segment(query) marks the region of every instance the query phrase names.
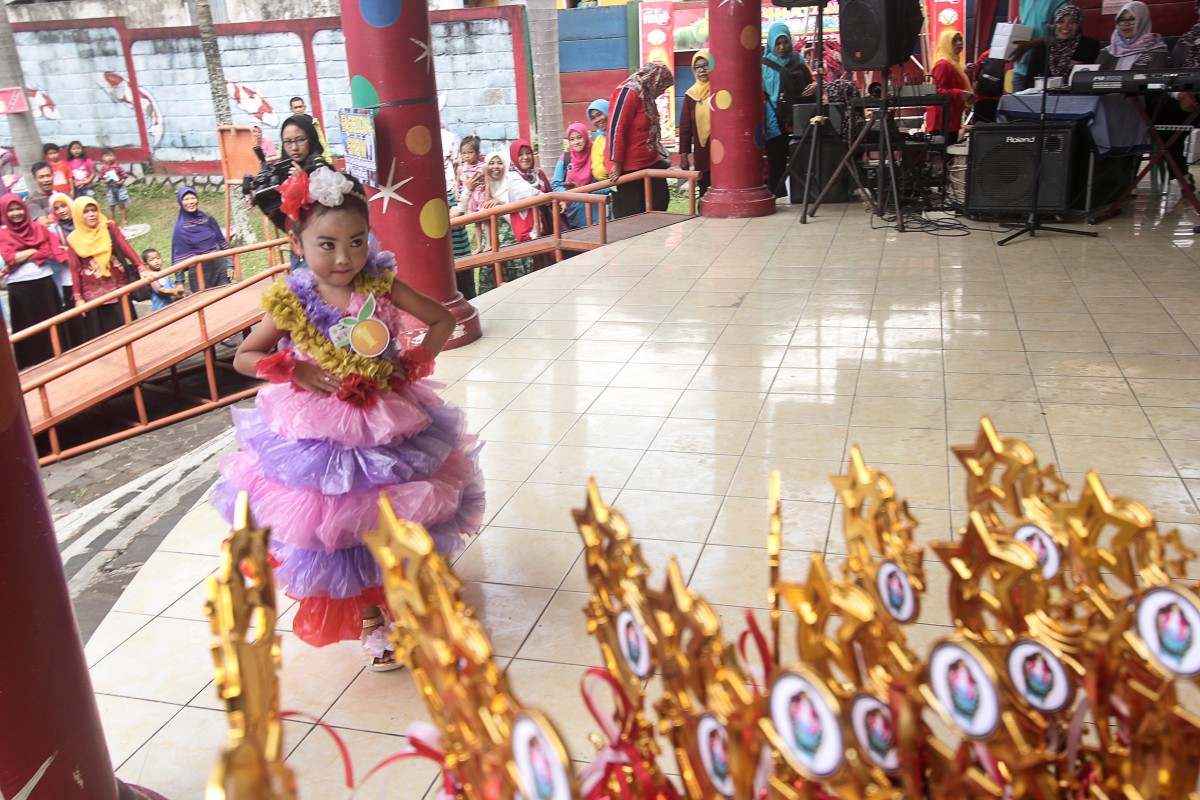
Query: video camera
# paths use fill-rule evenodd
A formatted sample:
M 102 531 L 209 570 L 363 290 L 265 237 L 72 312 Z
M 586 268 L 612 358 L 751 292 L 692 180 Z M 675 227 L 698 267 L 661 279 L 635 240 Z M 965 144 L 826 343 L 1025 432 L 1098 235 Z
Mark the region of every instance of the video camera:
M 278 187 L 289 177 L 293 161 L 285 158 L 272 163 L 268 163 L 262 148 L 255 145 L 254 151 L 260 162 L 261 168 L 257 175 L 244 175 L 242 185 L 243 194 L 251 199 L 254 205 L 258 207 L 265 216 L 272 217 L 280 210 L 281 198 Z

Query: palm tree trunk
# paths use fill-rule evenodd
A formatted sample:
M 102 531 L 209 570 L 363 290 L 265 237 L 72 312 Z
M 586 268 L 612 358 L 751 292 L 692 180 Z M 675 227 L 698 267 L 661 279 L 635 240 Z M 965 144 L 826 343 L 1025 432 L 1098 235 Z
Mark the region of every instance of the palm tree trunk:
M 558 12 L 555 0 L 526 0 L 526 8 L 528 16 L 534 79 L 536 138 L 542 168 L 549 168 L 563 151 L 563 125 L 559 62 L 559 49 L 557 17 Z
M 32 178 L 29 174 L 31 165 L 42 158 L 42 142 L 31 111 L 7 115 L 15 151 L 20 164 L 27 177 Z M 19 87 L 21 91 L 25 92 L 25 82 L 8 14 L 7 4 L 4 4 L 0 16 L 0 86 L 11 87 Z
M 214 25 L 208 0 L 196 0 L 196 13 L 209 80 L 209 84 L 217 125 L 232 125 L 232 114 Z M 257 241 L 245 206 L 240 195 L 235 193 L 230 204 L 232 215 L 232 224 L 238 239 L 238 244 L 249 244 Z

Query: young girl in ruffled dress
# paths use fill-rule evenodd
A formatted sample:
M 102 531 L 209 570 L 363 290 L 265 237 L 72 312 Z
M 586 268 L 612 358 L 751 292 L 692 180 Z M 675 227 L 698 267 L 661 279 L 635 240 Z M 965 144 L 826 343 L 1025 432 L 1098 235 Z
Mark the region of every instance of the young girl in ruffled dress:
M 247 490 L 255 522 L 271 528 L 271 553 L 278 564 L 275 574 L 288 595 L 300 601 L 292 632 L 314 647 L 361 637 L 368 668 L 380 672 L 398 667 L 388 641 L 380 572 L 361 535 L 377 525 L 380 492 L 389 499 L 398 517 L 423 524 L 443 554 L 453 553 L 481 527 L 484 499 L 475 438 L 466 434 L 462 411 L 442 402 L 426 377 L 455 327 L 455 319 L 440 303 L 412 289 L 394 275 L 394 255 L 368 243 L 369 211 L 361 186 L 343 174 L 323 166 L 284 182 L 282 211 L 293 221 L 291 244 L 310 266 L 271 287 L 264 295 L 265 319 L 240 345 L 233 365 L 239 372 L 271 381 L 259 392 L 254 409 L 233 409 L 241 450 L 222 462 L 223 477 L 214 490 L 214 504 L 230 520 L 238 491 Z M 401 311 L 429 326 L 418 346 L 405 331 Z

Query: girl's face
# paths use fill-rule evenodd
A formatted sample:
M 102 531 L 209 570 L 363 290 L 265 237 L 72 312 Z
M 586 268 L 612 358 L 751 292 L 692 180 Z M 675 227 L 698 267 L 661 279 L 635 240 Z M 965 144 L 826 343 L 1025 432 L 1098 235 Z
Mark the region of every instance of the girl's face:
M 257 126 L 253 126 L 251 132 L 252 136 L 252 140 L 256 145 L 260 143 L 262 139 L 262 130 Z
M 71 159 L 80 159 L 84 158 L 84 149 L 82 145 L 78 143 L 70 144 L 69 155 Z
M 364 267 L 368 256 L 368 222 L 358 211 L 348 208 L 336 208 L 322 214 L 303 227 L 299 237 L 292 235 L 292 243 L 298 255 L 304 258 L 320 285 L 331 287 L 349 286 Z
M 72 217 L 70 206 L 64 202 L 60 201 L 53 204 L 52 210 L 56 216 L 60 221 L 67 222 L 71 221 Z
M 472 165 L 478 162 L 480 158 L 480 154 L 478 150 L 473 147 L 464 146 L 460 150 L 460 155 L 462 163 Z
M 1135 16 L 1129 11 L 1125 11 L 1119 15 L 1116 21 L 1118 32 L 1123 38 L 1128 39 L 1132 38 L 1137 26 L 1137 21 Z
M 503 161 L 500 156 L 493 156 L 487 164 L 486 168 L 488 176 L 494 180 L 499 180 L 504 176 L 505 168 Z
M 195 212 L 199 205 L 198 197 L 194 194 L 189 192 L 190 193 L 185 194 L 181 201 L 182 208 L 189 213 Z
M 588 140 L 576 130 L 571 132 L 568 137 L 569 146 L 572 151 L 582 153 L 585 149 Z
M 961 53 L 964 47 L 963 40 L 961 36 L 956 35 L 952 41 L 952 47 L 953 51 L 956 55 Z
M 85 224 L 89 227 L 96 227 L 99 222 L 99 209 L 97 205 L 93 204 L 89 204 L 85 208 L 82 214 L 82 218 Z
M 531 147 L 523 147 L 519 150 L 518 157 L 518 166 L 522 171 L 527 172 L 533 169 L 534 163 L 534 155 Z
M 1079 24 L 1072 16 L 1064 16 L 1055 23 L 1056 35 L 1058 39 L 1066 40 L 1071 38 L 1079 31 Z
M 696 80 L 703 83 L 709 81 L 709 62 L 705 59 L 701 58 L 696 60 L 693 69 Z
M 7 219 L 10 224 L 19 225 L 24 222 L 27 216 L 27 212 L 24 206 L 20 203 L 13 203 L 9 204 L 6 214 Z
M 588 113 L 590 120 L 597 131 L 605 131 L 608 123 L 608 118 L 604 113 L 598 110 L 590 110 Z
M 282 131 L 282 144 L 285 155 L 295 163 L 301 163 L 308 158 L 310 150 L 310 143 L 304 130 L 295 125 L 285 125 Z
M 785 58 L 792 52 L 792 43 L 790 37 L 784 36 L 778 36 L 773 47 L 774 54 L 778 57 Z

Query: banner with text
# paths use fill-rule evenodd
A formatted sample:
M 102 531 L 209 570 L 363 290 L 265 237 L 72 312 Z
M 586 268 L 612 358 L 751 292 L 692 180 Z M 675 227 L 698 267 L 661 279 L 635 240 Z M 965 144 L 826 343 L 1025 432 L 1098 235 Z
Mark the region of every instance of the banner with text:
M 339 124 L 342 134 L 345 156 L 346 170 L 366 186 L 377 187 L 376 146 L 374 124 L 374 113 L 371 109 L 339 108 Z
M 639 26 L 641 63 L 657 62 L 664 64 L 674 75 L 673 18 L 674 2 L 659 0 L 649 0 L 639 5 Z M 675 92 L 673 86 L 657 98 L 661 129 L 661 143 L 668 147 L 676 145 L 675 114 Z

